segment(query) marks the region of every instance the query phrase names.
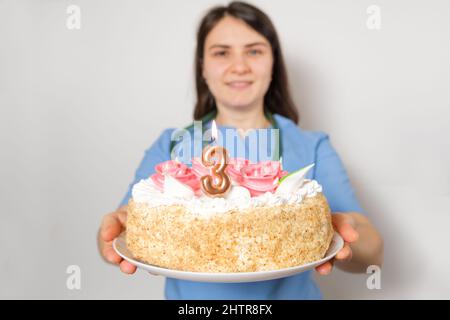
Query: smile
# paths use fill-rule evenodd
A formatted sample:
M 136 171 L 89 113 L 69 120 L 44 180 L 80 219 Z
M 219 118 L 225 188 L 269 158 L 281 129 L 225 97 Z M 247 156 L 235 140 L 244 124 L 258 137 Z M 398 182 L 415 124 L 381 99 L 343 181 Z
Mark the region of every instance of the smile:
M 234 89 L 236 89 L 240 90 L 245 89 L 251 86 L 252 82 L 246 81 L 235 81 L 227 83 L 228 86 Z

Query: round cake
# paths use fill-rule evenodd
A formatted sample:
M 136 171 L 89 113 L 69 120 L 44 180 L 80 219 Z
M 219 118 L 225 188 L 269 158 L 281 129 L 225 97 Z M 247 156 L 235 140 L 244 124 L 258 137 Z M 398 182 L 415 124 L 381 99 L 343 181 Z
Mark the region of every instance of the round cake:
M 204 192 L 200 185 L 201 178 L 211 172 L 198 159 L 192 159 L 192 168 L 175 160 L 161 163 L 156 166 L 154 175 L 135 184 L 132 189 L 132 196 L 128 204 L 128 216 L 126 226 L 126 245 L 135 258 L 149 264 L 171 269 L 198 272 L 251 272 L 280 269 L 305 264 L 323 258 L 330 245 L 333 234 L 330 209 L 318 181 L 305 179 L 306 174 L 312 165 L 290 174 L 282 170 L 280 162 L 272 161 L 253 163 L 243 159 L 230 159 L 225 171 L 232 182 L 228 192 L 222 196 L 212 197 Z

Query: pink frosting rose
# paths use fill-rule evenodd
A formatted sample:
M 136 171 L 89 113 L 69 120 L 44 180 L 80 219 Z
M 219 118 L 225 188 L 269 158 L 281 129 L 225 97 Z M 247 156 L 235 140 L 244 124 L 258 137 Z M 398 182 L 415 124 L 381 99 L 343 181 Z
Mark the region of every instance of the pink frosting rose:
M 202 176 L 208 175 L 211 173 L 210 169 L 204 166 L 200 158 L 192 158 L 192 171 L 196 176 L 199 180 Z
M 164 174 L 167 174 L 177 179 L 177 180 L 193 189 L 193 190 L 197 195 L 200 190 L 200 182 L 196 175 L 194 174 L 193 170 L 184 164 L 174 160 L 170 160 L 158 164 L 155 168 L 156 173 L 152 175 L 151 178 L 159 190 L 163 191 L 164 181 Z
M 241 169 L 242 176 L 241 185 L 249 190 L 252 196 L 257 196 L 265 193 L 266 192 L 274 192 L 277 188 L 279 179 L 289 173 L 281 169 L 280 162 L 276 161 L 265 161 L 255 164 L 249 164 Z
M 250 161 L 246 159 L 242 158 L 233 158 L 231 159 L 230 159 L 227 167 L 226 170 L 227 173 L 233 181 L 234 180 L 237 184 L 241 185 L 242 181 L 242 174 L 241 170 L 246 167 L 250 164 Z

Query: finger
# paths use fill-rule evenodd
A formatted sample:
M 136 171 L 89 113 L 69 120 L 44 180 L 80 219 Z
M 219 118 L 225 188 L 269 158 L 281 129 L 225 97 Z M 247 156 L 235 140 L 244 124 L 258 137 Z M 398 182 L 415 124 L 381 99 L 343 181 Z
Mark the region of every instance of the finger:
M 132 274 L 135 273 L 136 269 L 137 269 L 136 266 L 133 265 L 128 262 L 129 261 L 123 260 L 120 264 L 120 270 L 124 273 L 128 274 Z
M 336 254 L 336 259 L 339 260 L 344 260 L 346 261 L 351 260 L 352 256 L 352 251 L 348 243 L 346 243 L 342 249 Z
M 111 241 L 115 238 L 121 233 L 122 229 L 122 224 L 118 217 L 114 214 L 107 214 L 103 219 L 101 229 L 101 238 L 105 241 Z
M 333 265 L 332 261 L 328 261 L 323 264 L 315 268 L 317 272 L 321 275 L 327 275 L 331 273 L 333 266 Z
M 332 266 L 330 262 L 327 262 L 323 264 L 317 267 L 316 266 L 316 271 L 321 275 L 327 275 L 331 272 L 332 268 Z
M 358 233 L 355 229 L 355 222 L 353 218 L 349 215 L 347 214 L 334 214 L 333 217 L 333 224 L 337 232 L 343 237 L 344 241 L 351 243 L 356 241 L 359 237 Z
M 126 225 L 127 215 L 127 211 L 119 211 L 117 215 L 117 216 L 119 220 L 123 226 Z
M 122 260 L 122 259 L 116 252 L 113 248 L 111 243 L 105 243 L 104 247 L 103 248 L 102 253 L 105 259 L 110 262 L 114 264 L 119 264 Z

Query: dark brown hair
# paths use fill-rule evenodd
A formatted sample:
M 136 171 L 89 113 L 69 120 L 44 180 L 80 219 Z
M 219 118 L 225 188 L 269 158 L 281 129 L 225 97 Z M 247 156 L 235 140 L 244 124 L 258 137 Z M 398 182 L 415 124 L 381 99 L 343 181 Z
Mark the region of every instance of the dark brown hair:
M 210 31 L 214 28 L 219 21 L 226 16 L 231 16 L 243 21 L 257 32 L 266 38 L 271 45 L 274 60 L 272 74 L 272 80 L 269 88 L 264 98 L 264 103 L 265 111 L 279 114 L 288 118 L 298 124 L 299 119 L 299 115 L 291 97 L 289 90 L 288 79 L 281 48 L 275 28 L 268 16 L 263 12 L 257 8 L 249 4 L 242 2 L 235 1 L 226 6 L 220 6 L 211 8 L 201 21 L 197 35 L 197 44 L 195 62 L 195 69 L 197 100 L 194 111 L 194 119 L 198 120 L 210 112 L 216 109 L 215 100 L 202 76 L 202 70 L 205 40 Z

